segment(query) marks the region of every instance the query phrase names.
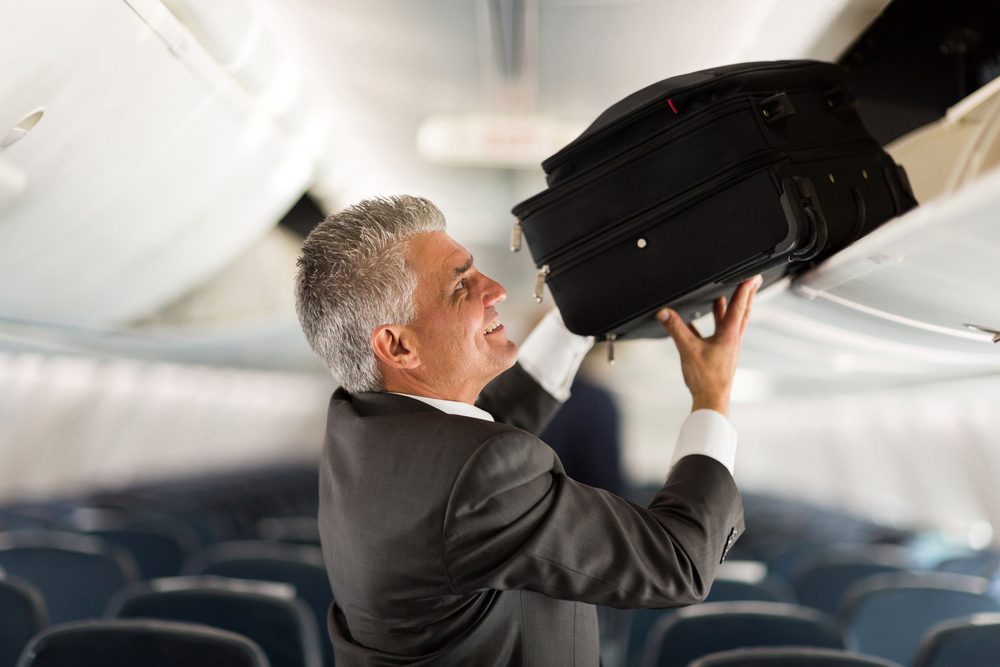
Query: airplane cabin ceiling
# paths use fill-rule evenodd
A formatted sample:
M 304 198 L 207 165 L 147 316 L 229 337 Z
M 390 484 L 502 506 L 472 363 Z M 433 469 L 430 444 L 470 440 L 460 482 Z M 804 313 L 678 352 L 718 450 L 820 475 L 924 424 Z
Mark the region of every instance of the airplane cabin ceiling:
M 504 258 L 513 204 L 545 186 L 534 154 L 507 166 L 436 162 L 421 154 L 416 138 L 428 118 L 515 117 L 559 130 L 582 128 L 614 101 L 654 81 L 693 70 L 739 61 L 808 57 L 835 60 L 889 2 L 885 0 L 717 0 L 699 3 L 632 1 L 343 0 L 338 2 L 239 0 L 100 0 L 89 4 L 0 0 L 0 5 L 17 6 L 19 21 L 0 25 L 6 67 L 0 70 L 0 132 L 42 108 L 43 117 L 21 140 L 0 150 L 0 336 L 7 350 L 87 353 L 290 369 L 317 369 L 301 337 L 288 299 L 274 297 L 290 289 L 295 242 L 276 243 L 271 229 L 307 188 L 330 210 L 370 195 L 409 192 L 430 196 L 446 212 L 451 231 L 512 288 L 505 310 L 525 323 L 539 314 L 528 296 L 531 268 L 523 256 Z M 996 260 L 997 240 L 989 222 L 998 189 L 994 178 L 986 186 L 961 190 L 890 225 L 789 288 L 776 286 L 764 294 L 746 347 L 744 365 L 776 393 L 820 393 L 996 373 L 996 349 L 979 333 L 954 330 L 957 320 L 1000 328 L 985 277 Z M 851 268 L 895 247 L 907 248 L 905 261 L 857 274 Z M 949 227 L 949 216 L 964 216 L 962 226 Z

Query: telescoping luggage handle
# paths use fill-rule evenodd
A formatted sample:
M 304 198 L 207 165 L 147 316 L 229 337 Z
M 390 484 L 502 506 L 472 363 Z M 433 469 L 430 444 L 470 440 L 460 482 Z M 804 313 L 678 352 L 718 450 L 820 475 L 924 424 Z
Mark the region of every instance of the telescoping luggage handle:
M 788 223 L 788 235 L 774 248 L 774 255 L 783 255 L 788 253 L 787 261 L 805 262 L 814 258 L 826 247 L 829 233 L 827 223 L 818 202 L 818 197 L 811 180 L 805 177 L 796 176 L 782 179 L 783 192 L 780 201 Z

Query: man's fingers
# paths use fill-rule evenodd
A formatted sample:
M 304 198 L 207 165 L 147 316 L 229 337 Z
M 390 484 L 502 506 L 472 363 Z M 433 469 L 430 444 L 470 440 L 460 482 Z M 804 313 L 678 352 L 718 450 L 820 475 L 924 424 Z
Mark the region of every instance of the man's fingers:
M 728 308 L 723 326 L 728 329 L 731 328 L 738 331 L 742 324 L 746 310 L 750 301 L 751 295 L 755 293 L 762 281 L 762 277 L 759 275 L 744 281 L 738 287 Z
M 749 321 L 753 303 L 756 293 L 756 288 L 751 294 L 748 301 L 741 324 L 740 329 L 740 337 L 742 337 L 747 327 Z
M 721 328 L 724 320 L 727 309 L 727 301 L 724 295 L 716 299 L 713 304 L 713 309 L 715 328 L 716 332 Z
M 657 313 L 657 317 L 678 346 L 686 348 L 690 347 L 699 337 L 696 331 L 693 332 L 676 311 L 668 308 L 665 308 Z

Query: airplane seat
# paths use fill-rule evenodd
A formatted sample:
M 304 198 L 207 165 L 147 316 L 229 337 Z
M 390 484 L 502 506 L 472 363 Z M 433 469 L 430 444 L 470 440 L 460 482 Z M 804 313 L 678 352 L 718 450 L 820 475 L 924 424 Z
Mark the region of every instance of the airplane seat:
M 227 512 L 238 528 L 238 537 L 253 540 L 259 536 L 256 527 L 257 522 L 263 518 L 274 517 L 316 516 L 318 512 L 318 468 L 313 465 L 295 465 L 280 468 L 238 472 L 213 484 L 209 481 L 208 495 L 215 501 L 216 506 Z
M 199 623 L 247 636 L 259 645 L 273 667 L 320 667 L 322 663 L 319 635 L 315 618 L 305 603 L 297 598 L 291 586 L 269 582 L 238 580 L 219 577 L 177 577 L 136 584 L 118 593 L 108 605 L 106 616 L 118 618 L 145 618 Z
M 924 637 L 918 649 L 914 663 L 914 667 L 952 667 L 958 665 L 965 667 L 994 667 L 1000 655 L 1000 613 L 983 613 L 943 623 L 932 627 Z
M 254 531 L 258 539 L 268 541 L 305 545 L 320 546 L 320 538 L 317 513 L 306 516 L 264 517 L 257 521 L 254 527 Z
M 47 624 L 47 611 L 41 595 L 31 584 L 13 579 L 8 579 L 0 570 L 0 665 L 14 665 L 23 649 L 34 635 L 41 631 Z
M 104 667 L 178 667 L 271 667 L 260 647 L 251 640 L 238 634 L 195 624 L 145 620 L 92 620 L 56 625 L 38 634 L 25 649 L 16 667 L 76 667 L 80 665 L 100 665 Z
M 907 571 L 899 564 L 860 554 L 854 555 L 835 553 L 827 553 L 808 559 L 792 576 L 791 583 L 799 603 L 819 610 L 832 615 L 836 614 L 844 594 L 852 585 L 870 576 L 891 573 L 901 573 Z
M 807 646 L 836 649 L 845 649 L 844 637 L 832 618 L 815 610 L 795 605 L 770 602 L 721 602 L 703 604 L 683 609 L 659 620 L 650 633 L 643 654 L 642 667 L 687 667 L 692 661 L 716 652 L 745 647 L 764 646 Z
M 766 561 L 769 572 L 782 577 L 790 582 L 794 582 L 804 570 L 808 569 L 818 560 L 837 557 L 842 558 L 846 561 L 881 563 L 895 565 L 901 568 L 909 562 L 909 553 L 905 547 L 891 544 L 828 540 L 790 543 L 776 552 Z
M 8 531 L 12 530 L 49 529 L 54 528 L 56 522 L 54 519 L 31 515 L 20 512 L 15 509 L 0 509 L 0 530 Z
M 80 508 L 73 513 L 68 521 L 68 526 L 84 534 L 99 537 L 128 551 L 137 562 L 142 580 L 178 575 L 184 561 L 196 551 L 198 546 L 198 536 L 181 521 L 168 516 L 148 514 L 133 514 L 126 511 Z
M 846 592 L 839 614 L 840 621 L 848 636 L 851 649 L 897 661 L 903 664 L 911 664 L 922 638 L 929 629 L 941 622 L 978 613 L 1000 611 L 1000 602 L 986 594 L 989 581 L 976 577 L 939 573 L 904 573 L 876 575 L 865 579 L 854 585 Z
M 762 648 L 744 648 L 710 654 L 691 663 L 689 667 L 902 667 L 897 663 L 875 657 L 842 650 L 805 647 L 766 647 Z
M 905 543 L 912 538 L 913 531 L 888 526 L 841 511 L 753 491 L 743 492 L 744 510 L 747 529 L 733 548 L 731 557 L 746 560 L 759 560 L 767 563 L 770 572 L 786 579 L 792 576 L 804 559 L 827 551 L 832 544 L 857 544 L 859 548 L 896 549 L 903 553 Z
M 328 613 L 333 597 L 320 548 L 312 545 L 288 544 L 263 541 L 234 541 L 209 546 L 187 561 L 183 569 L 185 575 L 212 575 L 230 578 L 280 582 L 293 585 L 298 596 L 309 605 L 317 621 L 317 626 L 324 637 Z M 333 665 L 333 651 L 329 641 L 321 641 L 325 665 Z
M 132 516 L 163 517 L 182 525 L 181 529 L 193 537 L 199 547 L 236 538 L 237 532 L 231 519 L 222 512 L 209 506 L 189 491 L 186 479 L 175 486 L 159 488 L 145 486 L 109 492 L 100 492 L 88 495 L 80 504 L 81 508 L 122 512 Z
M 10 577 L 21 579 L 35 587 L 41 594 L 47 608 L 50 620 L 53 624 L 82 619 L 100 617 L 108 602 L 116 592 L 138 579 L 138 568 L 130 554 L 114 545 L 95 537 L 55 531 L 26 530 L 0 533 L 0 565 Z
M 792 601 L 784 596 L 783 589 L 774 587 L 773 581 L 763 580 L 757 583 L 735 579 L 717 578 L 703 604 L 734 602 L 777 602 L 786 603 Z M 631 611 L 623 632 L 626 665 L 638 664 L 644 651 L 649 636 L 660 620 L 670 616 L 682 609 L 688 609 L 693 607 L 680 607 L 661 609 L 635 609 Z
M 984 550 L 973 553 L 946 559 L 937 565 L 935 569 L 942 572 L 984 577 L 990 577 L 1000 573 L 1000 553 L 992 550 Z

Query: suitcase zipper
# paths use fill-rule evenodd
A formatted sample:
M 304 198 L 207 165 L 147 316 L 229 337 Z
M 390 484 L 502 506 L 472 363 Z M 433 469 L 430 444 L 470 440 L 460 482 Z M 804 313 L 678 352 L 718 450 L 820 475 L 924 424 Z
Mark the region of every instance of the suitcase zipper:
M 541 302 L 544 285 L 551 276 L 574 267 L 580 263 L 604 251 L 606 246 L 620 239 L 642 231 L 650 221 L 663 215 L 665 211 L 684 209 L 685 204 L 728 187 L 731 183 L 760 168 L 780 161 L 785 158 L 784 153 L 771 150 L 736 165 L 722 174 L 713 177 L 712 181 L 721 178 L 718 182 L 705 181 L 663 204 L 654 207 L 638 214 L 631 220 L 611 229 L 601 230 L 576 242 L 572 246 L 540 260 L 543 263 L 537 274 L 534 295 L 536 302 Z M 560 261 L 557 271 L 552 270 L 555 261 Z
M 518 252 L 521 250 L 523 241 L 523 233 L 521 221 L 517 219 L 514 220 L 511 236 L 510 248 L 511 252 Z
M 537 273 L 533 296 L 536 303 L 541 303 L 543 299 L 545 282 L 550 272 L 550 267 L 546 264 L 541 267 Z

